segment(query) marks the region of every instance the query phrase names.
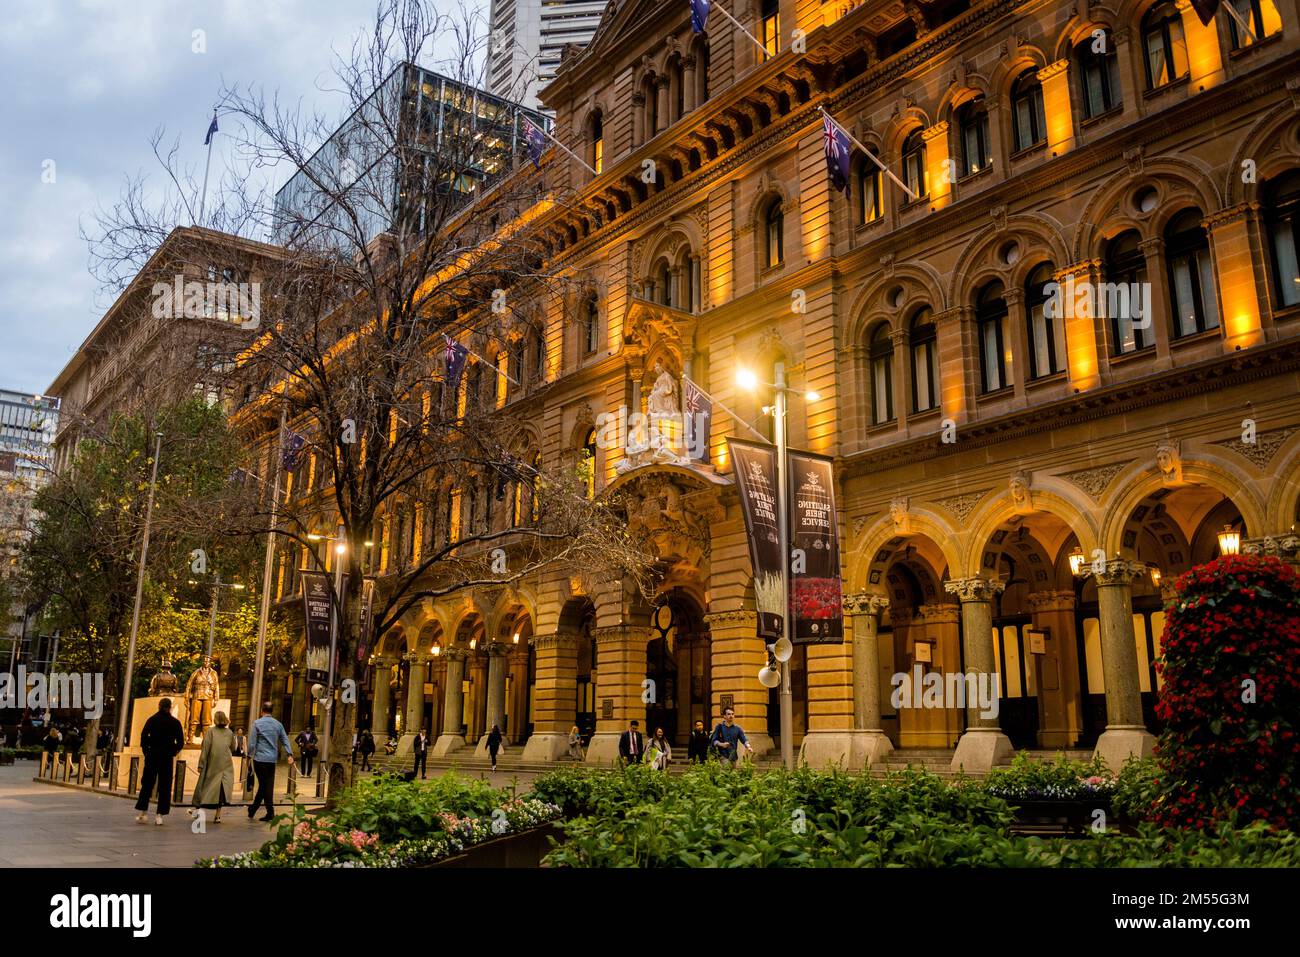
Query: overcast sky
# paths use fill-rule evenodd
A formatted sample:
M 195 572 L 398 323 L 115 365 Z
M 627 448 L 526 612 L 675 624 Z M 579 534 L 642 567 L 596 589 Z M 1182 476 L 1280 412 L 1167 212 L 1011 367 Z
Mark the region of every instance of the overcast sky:
M 111 303 L 87 271 L 87 249 L 78 232 L 82 222 L 90 229 L 94 208 L 113 204 L 127 175 L 156 174 L 149 137 L 163 126 L 169 139 L 179 134 L 186 161 L 202 172 L 205 134 L 221 84 L 258 84 L 342 118 L 344 102 L 334 94 L 319 91 L 329 80 L 335 50 L 346 51 L 356 33 L 373 21 L 374 0 L 2 0 L 0 7 L 0 228 L 0 387 L 43 393 Z M 196 30 L 202 30 L 207 52 L 194 52 Z M 220 136 L 212 164 L 215 183 L 220 165 Z M 486 7 L 486 0 L 470 0 L 471 5 Z

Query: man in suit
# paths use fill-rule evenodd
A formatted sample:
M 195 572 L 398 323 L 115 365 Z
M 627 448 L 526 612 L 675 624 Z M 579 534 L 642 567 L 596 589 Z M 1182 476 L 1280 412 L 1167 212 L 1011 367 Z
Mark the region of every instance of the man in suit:
M 619 750 L 620 756 L 625 763 L 641 763 L 644 753 L 644 740 L 639 728 L 638 720 L 632 720 L 627 731 L 620 736 L 619 743 Z
M 413 744 L 414 764 L 413 774 L 418 773 L 421 778 L 425 778 L 427 769 L 428 736 L 426 728 L 422 728 L 415 737 Z
M 694 763 L 704 763 L 707 758 L 710 738 L 709 734 L 705 729 L 703 721 L 697 719 L 691 732 L 688 749 L 688 759 Z
M 171 713 L 172 701 L 164 697 L 159 703 L 157 712 L 146 721 L 139 737 L 139 743 L 144 755 L 144 765 L 139 795 L 136 805 L 138 823 L 147 823 L 149 802 L 156 783 L 157 789 L 157 811 L 154 824 L 161 826 L 165 815 L 170 812 L 174 758 L 184 746 L 183 730 L 179 721 Z

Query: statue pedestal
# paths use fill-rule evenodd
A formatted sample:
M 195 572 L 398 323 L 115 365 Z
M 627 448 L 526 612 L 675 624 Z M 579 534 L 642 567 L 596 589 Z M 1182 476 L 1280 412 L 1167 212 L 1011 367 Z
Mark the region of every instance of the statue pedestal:
M 139 735 L 146 721 L 158 711 L 158 703 L 165 697 L 172 700 L 172 716 L 181 722 L 183 733 L 187 722 L 187 702 L 181 695 L 168 695 L 144 697 L 133 700 L 131 721 L 128 736 L 131 743 L 119 751 L 118 778 L 115 786 L 127 788 L 130 764 L 133 757 L 139 759 L 138 764 L 141 774 L 143 770 L 143 752 L 139 745 Z M 197 779 L 197 768 L 201 737 L 196 740 L 187 740 L 184 748 L 176 757 L 186 762 L 186 794 L 190 793 Z M 212 712 L 221 711 L 230 717 L 230 699 L 217 699 Z M 240 771 L 236 760 L 236 772 Z

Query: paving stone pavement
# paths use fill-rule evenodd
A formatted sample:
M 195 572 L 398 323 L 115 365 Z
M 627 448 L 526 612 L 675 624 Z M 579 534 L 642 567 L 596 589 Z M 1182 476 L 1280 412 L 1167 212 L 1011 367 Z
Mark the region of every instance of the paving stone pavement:
M 135 823 L 134 802 L 121 797 L 34 782 L 35 762 L 21 761 L 0 768 L 0 867 L 190 867 L 197 858 L 253 850 L 272 835 L 267 823 L 249 822 L 243 807 L 226 808 L 220 825 L 208 821 L 206 833 L 193 833 L 186 807 L 174 807 L 162 826 L 142 825 Z M 276 811 L 288 809 L 279 804 Z

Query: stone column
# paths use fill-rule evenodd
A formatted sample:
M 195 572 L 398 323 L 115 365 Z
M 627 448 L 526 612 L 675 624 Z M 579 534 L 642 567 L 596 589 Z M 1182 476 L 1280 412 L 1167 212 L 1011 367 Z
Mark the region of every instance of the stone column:
M 892 348 L 892 379 L 894 411 L 900 438 L 906 435 L 908 415 L 911 407 L 910 330 L 905 327 L 889 332 Z M 866 368 L 870 369 L 869 360 Z
M 1158 369 L 1171 368 L 1170 342 L 1174 327 L 1174 318 L 1172 314 L 1172 292 L 1166 279 L 1167 273 L 1163 238 L 1157 237 L 1138 243 L 1144 256 L 1147 276 L 1152 288 L 1150 324 L 1149 330 L 1156 349 Z
M 655 134 L 667 129 L 669 122 L 669 83 L 670 79 L 666 74 L 656 78 L 656 92 L 657 100 Z
M 476 752 L 483 757 L 487 755 L 487 738 L 494 724 L 501 728 L 504 735 L 505 721 L 505 700 L 507 667 L 507 647 L 497 642 L 487 646 L 487 662 L 485 695 L 486 701 L 486 712 L 484 725 Z
M 409 664 L 408 671 L 408 688 L 406 698 L 402 734 L 399 740 L 398 755 L 405 755 L 410 753 L 416 735 L 424 723 L 423 712 L 425 700 L 424 689 L 428 660 L 428 655 L 421 653 L 410 653 L 405 656 Z
M 389 725 L 389 717 L 392 673 L 392 661 L 382 658 L 377 658 L 373 665 L 375 677 L 374 700 L 372 711 L 371 732 L 377 737 L 386 733 Z
M 637 90 L 631 97 L 632 106 L 634 147 L 639 146 L 648 138 L 645 132 L 645 95 Z
M 697 63 L 695 57 L 686 57 L 683 61 L 683 81 L 685 85 L 683 101 L 684 105 L 684 110 L 689 113 L 698 107 L 697 92 L 698 88 L 696 75 Z
M 1046 631 L 1044 654 L 1033 654 L 1039 715 L 1038 745 L 1043 748 L 1062 749 L 1071 748 L 1077 743 L 1082 723 L 1081 694 L 1075 627 L 1075 595 L 1071 590 L 1033 592 L 1027 597 L 1033 616 L 1033 629 Z
M 1111 559 L 1096 577 L 1100 623 L 1100 639 L 1107 714 L 1106 729 L 1098 740 L 1095 752 L 1113 772 L 1118 772 L 1130 755 L 1144 757 L 1153 754 L 1155 739 L 1146 729 L 1142 713 L 1132 608 L 1132 580 L 1149 572 L 1142 563 L 1121 559 Z
M 432 749 L 432 754 L 438 758 L 452 752 L 463 748 L 467 745 L 460 731 L 464 706 L 462 683 L 464 679 L 464 670 L 466 653 L 460 649 L 450 648 L 445 651 L 447 682 L 444 697 L 443 728 Z
M 556 760 L 568 752 L 568 733 L 576 720 L 577 690 L 577 634 L 560 632 L 550 635 L 537 635 L 530 639 L 536 654 L 536 674 L 534 692 L 534 731 L 527 741 L 523 753 L 523 760 L 527 762 Z
M 979 577 L 951 580 L 944 583 L 945 591 L 957 595 L 961 603 L 962 640 L 967 675 L 973 674 L 983 688 L 996 674 L 992 627 L 992 598 L 1004 589 L 1005 582 Z M 980 773 L 1010 761 L 1015 751 L 1010 740 L 1001 730 L 996 716 L 985 717 L 977 702 L 967 701 L 967 729 L 958 742 L 951 766 L 954 771 L 964 768 L 968 771 Z
M 711 682 L 708 725 L 720 721 L 724 699 L 729 700 L 736 711 L 736 720 L 744 729 L 751 746 L 759 756 L 772 750 L 774 745 L 768 726 L 769 691 L 758 682 L 757 675 L 768 659 L 763 641 L 757 637 L 757 619 L 752 609 L 707 613 L 706 620 L 710 630 Z
M 597 727 L 588 747 L 587 762 L 595 764 L 608 764 L 618 760 L 618 739 L 634 718 L 641 723 L 641 732 L 645 734 L 646 707 L 642 700 L 642 683 L 645 679 L 646 653 L 649 631 L 645 626 L 621 624 L 593 630 L 593 637 L 596 643 L 598 666 L 596 694 Z
M 1007 369 L 1012 382 L 1014 395 L 1021 405 L 1026 403 L 1026 384 L 1029 378 L 1029 349 L 1028 326 L 1023 287 L 1006 287 L 1004 291 L 1004 298 L 1008 311 L 1008 324 L 1009 344 L 1012 349 L 1012 359 Z
M 865 768 L 879 762 L 893 750 L 892 743 L 881 727 L 879 650 L 877 630 L 879 614 L 890 606 L 886 595 L 864 592 L 844 596 L 844 606 L 851 659 L 847 663 L 851 677 L 852 699 L 851 728 L 847 730 L 826 731 L 814 730 L 805 737 L 801 759 L 813 766 L 838 764 L 851 769 Z

